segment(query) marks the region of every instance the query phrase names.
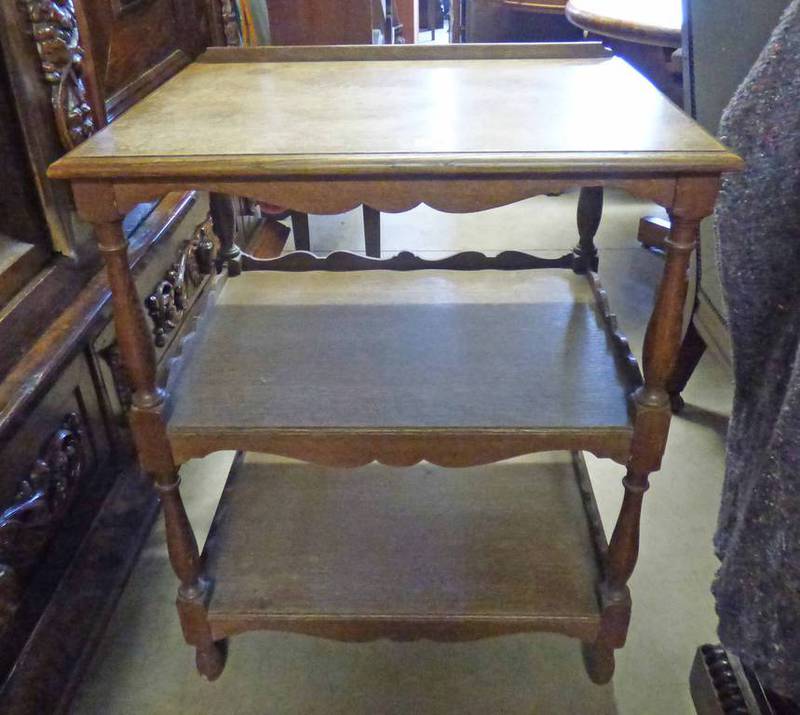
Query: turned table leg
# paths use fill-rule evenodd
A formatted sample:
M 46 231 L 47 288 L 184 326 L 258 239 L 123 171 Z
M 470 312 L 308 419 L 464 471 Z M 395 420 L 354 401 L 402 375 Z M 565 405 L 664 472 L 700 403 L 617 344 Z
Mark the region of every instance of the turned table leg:
M 710 200 L 693 208 L 690 200 L 688 209 L 679 204 L 671 211 L 672 231 L 666 243 L 666 261 L 653 312 L 647 327 L 643 355 L 644 383 L 633 396 L 635 410 L 633 442 L 623 485 L 625 490 L 622 505 L 609 546 L 601 595 L 604 608 L 603 621 L 597 641 L 584 646 L 584 660 L 590 677 L 596 682 L 607 682 L 613 673 L 613 649 L 624 646 L 630 615 L 630 594 L 627 584 L 638 559 L 641 512 L 644 495 L 649 486 L 649 474 L 659 469 L 667 437 L 671 414 L 668 385 L 675 368 L 681 341 L 683 311 L 688 289 L 688 276 L 691 254 L 697 243 L 700 218 L 710 212 L 715 190 Z
M 573 270 L 580 274 L 598 270 L 598 254 L 594 241 L 602 217 L 603 205 L 603 186 L 594 186 L 592 187 L 583 187 L 580 191 L 577 214 L 577 222 L 579 237 L 579 241 L 573 250 Z
M 203 577 L 200 557 L 196 541 L 179 493 L 179 479 L 168 441 L 163 413 L 165 394 L 157 385 L 155 354 L 143 309 L 129 268 L 128 249 L 120 218 L 95 225 L 100 249 L 104 257 L 111 287 L 115 329 L 123 361 L 134 391 L 133 402 L 129 417 L 140 461 L 144 470 L 153 477 L 163 507 L 170 562 L 180 581 L 177 604 L 186 641 L 196 647 L 198 670 L 209 679 L 217 678 L 224 668 L 225 656 L 224 644 L 212 641 L 206 607 L 210 587 Z

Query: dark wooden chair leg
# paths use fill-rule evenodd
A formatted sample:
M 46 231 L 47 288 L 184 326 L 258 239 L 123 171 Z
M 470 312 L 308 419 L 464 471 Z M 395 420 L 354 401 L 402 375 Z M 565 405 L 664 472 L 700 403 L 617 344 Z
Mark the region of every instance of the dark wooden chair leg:
M 594 240 L 602 218 L 603 202 L 603 187 L 585 187 L 580 190 L 577 213 L 577 222 L 579 237 L 579 242 L 573 250 L 574 261 L 573 270 L 580 274 L 598 270 L 598 255 Z
M 691 320 L 681 345 L 676 366 L 667 384 L 667 388 L 673 413 L 679 413 L 683 408 L 685 403 L 681 395 L 704 353 L 707 349 L 707 345 L 695 326 L 694 320 Z
M 310 239 L 308 214 L 302 212 L 290 211 L 292 226 L 292 231 L 294 239 L 295 250 L 302 251 L 310 251 Z
M 217 260 L 217 270 L 227 269 L 229 277 L 241 274 L 241 251 L 236 244 L 236 209 L 233 197 L 213 192 L 209 196 L 210 210 L 215 234 L 219 237 L 220 245 Z
M 380 212 L 366 205 L 362 206 L 363 214 L 366 256 L 380 258 L 381 252 Z

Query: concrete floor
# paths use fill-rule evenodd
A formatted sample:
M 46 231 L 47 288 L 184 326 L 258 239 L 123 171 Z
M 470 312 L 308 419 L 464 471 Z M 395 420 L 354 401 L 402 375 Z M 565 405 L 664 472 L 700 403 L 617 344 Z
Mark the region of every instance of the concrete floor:
M 686 392 L 687 410 L 674 420 L 662 472 L 654 476 L 644 507 L 640 562 L 630 584 L 633 597 L 632 622 L 627 645 L 619 652 L 613 685 L 595 687 L 584 674 L 578 643 L 555 635 L 521 635 L 462 644 L 390 643 L 345 644 L 292 635 L 255 633 L 233 638 L 227 668 L 218 682 L 206 683 L 195 673 L 193 650 L 184 645 L 173 605 L 176 583 L 168 563 L 160 519 L 142 554 L 74 704 L 74 714 L 235 714 L 284 715 L 465 714 L 576 713 L 638 715 L 681 715 L 693 712 L 688 686 L 688 673 L 696 646 L 714 638 L 716 620 L 709 588 L 716 566 L 711 547 L 723 469 L 724 435 L 732 392 L 728 371 L 714 355 L 705 355 Z M 576 193 L 556 197 L 541 197 L 474 215 L 443 215 L 424 206 L 405 214 L 383 216 L 383 247 L 388 255 L 404 248 L 432 256 L 467 249 L 491 252 L 510 247 L 556 256 L 573 246 Z M 640 248 L 634 239 L 639 217 L 654 208 L 617 194 L 608 198 L 599 236 L 601 274 L 623 329 L 638 355 L 663 258 Z M 224 481 L 231 454 L 220 453 L 184 466 L 183 493 L 201 544 Z M 316 251 L 363 248 L 360 211 L 342 216 L 311 218 L 312 245 Z M 613 525 L 622 495 L 620 466 L 587 456 L 598 503 L 607 531 Z

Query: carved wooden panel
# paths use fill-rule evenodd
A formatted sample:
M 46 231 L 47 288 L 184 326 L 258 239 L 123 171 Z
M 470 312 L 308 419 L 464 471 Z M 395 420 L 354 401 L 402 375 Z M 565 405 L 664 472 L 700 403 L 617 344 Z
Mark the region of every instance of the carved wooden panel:
M 0 514 L 0 633 L 4 630 L 16 610 L 22 596 L 24 575 L 34 566 L 65 517 L 75 498 L 82 479 L 94 463 L 93 452 L 82 416 L 74 410 L 66 414 L 57 430 L 44 443 L 30 471 L 19 481 L 14 499 Z
M 33 39 L 40 58 L 43 78 L 51 87 L 51 99 L 59 137 L 66 150 L 74 147 L 95 131 L 95 125 L 84 79 L 83 51 L 73 0 L 23 0 L 31 26 Z
M 153 325 L 153 336 L 156 347 L 165 347 L 168 337 L 180 323 L 186 310 L 190 307 L 192 300 L 203 284 L 204 276 L 211 274 L 213 269 L 212 260 L 214 245 L 212 240 L 213 230 L 211 217 L 207 216 L 195 229 L 191 238 L 187 240 L 180 250 L 176 260 L 167 271 L 163 280 L 159 282 L 145 300 L 145 305 Z
M 112 119 L 182 68 L 210 43 L 207 5 L 201 0 L 84 0 L 81 4 L 81 25 L 86 28 L 85 46 L 87 59 L 92 65 L 100 101 L 104 104 L 108 120 Z
M 80 536 L 87 528 L 110 483 L 102 483 L 100 467 L 107 462 L 112 449 L 90 366 L 82 353 L 69 366 L 34 411 L 14 434 L 13 440 L 0 447 L 0 461 L 4 468 L 0 476 L 0 679 L 10 666 L 69 560 Z

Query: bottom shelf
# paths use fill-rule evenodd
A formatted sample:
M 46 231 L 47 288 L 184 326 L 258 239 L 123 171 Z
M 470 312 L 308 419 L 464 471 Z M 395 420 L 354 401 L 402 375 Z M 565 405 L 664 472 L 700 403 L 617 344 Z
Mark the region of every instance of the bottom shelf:
M 374 464 L 354 470 L 333 469 L 249 453 L 237 458 L 226 486 L 205 548 L 206 569 L 213 586 L 208 615 L 214 639 L 253 629 L 290 631 L 345 640 L 365 640 L 374 638 L 464 640 L 524 631 L 549 630 L 592 641 L 598 630 L 602 613 L 597 594 L 605 542 L 582 457 L 565 453 L 547 453 L 476 468 L 444 469 L 425 464 L 403 469 Z

